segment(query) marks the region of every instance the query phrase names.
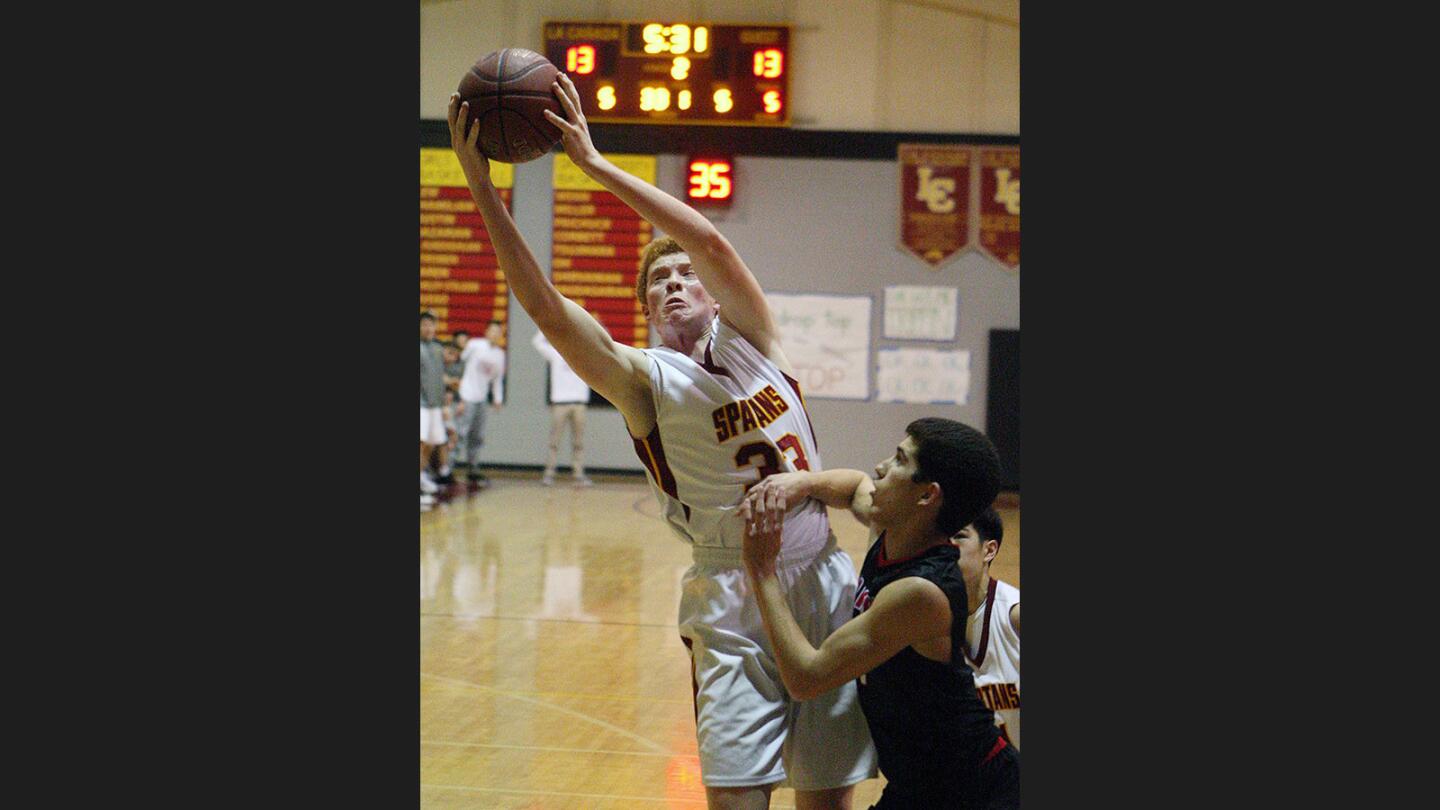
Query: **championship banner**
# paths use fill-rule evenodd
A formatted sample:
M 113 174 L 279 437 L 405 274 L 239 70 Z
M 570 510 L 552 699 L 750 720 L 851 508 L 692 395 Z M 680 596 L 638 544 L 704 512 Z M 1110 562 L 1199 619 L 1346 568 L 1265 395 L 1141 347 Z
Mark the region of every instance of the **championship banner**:
M 978 149 L 980 170 L 979 230 L 981 250 L 1010 269 L 1017 270 L 1020 262 L 1020 148 L 1016 147 L 986 147 Z
M 448 341 L 456 330 L 465 330 L 473 336 L 482 336 L 491 319 L 508 323 L 508 288 L 501 273 L 482 218 L 472 198 L 457 157 L 450 148 L 420 148 L 420 311 L 431 311 L 437 318 L 437 340 Z M 508 210 L 511 206 L 514 176 L 513 165 L 490 161 L 492 179 Z
M 554 193 L 552 236 L 552 280 L 559 291 L 594 316 L 616 342 L 641 348 L 649 347 L 649 328 L 635 294 L 640 251 L 652 238 L 652 226 L 617 197 L 589 178 L 564 153 L 555 155 L 553 183 Z M 657 158 L 652 155 L 613 154 L 604 156 L 620 169 L 653 185 L 657 178 Z
M 961 145 L 935 144 L 898 144 L 901 194 L 900 246 L 935 269 L 967 247 L 970 241 L 970 203 L 972 147 Z

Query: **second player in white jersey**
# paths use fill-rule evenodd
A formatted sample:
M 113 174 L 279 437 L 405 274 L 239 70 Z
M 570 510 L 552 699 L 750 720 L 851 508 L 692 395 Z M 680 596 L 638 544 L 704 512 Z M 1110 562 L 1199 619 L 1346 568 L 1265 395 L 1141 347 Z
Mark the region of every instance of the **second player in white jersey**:
M 996 713 L 997 723 L 1010 743 L 1020 749 L 1020 637 L 1011 620 L 1011 608 L 1020 604 L 1020 590 L 1006 583 L 991 578 L 984 603 L 969 616 L 967 635 L 970 649 L 967 656 L 975 675 L 975 684 L 982 701 Z
M 1010 743 L 1020 750 L 1020 592 L 1018 588 L 990 577 L 989 568 L 1003 540 L 1003 522 L 992 507 L 953 538 L 961 553 L 958 563 L 965 581 L 970 611 L 967 626 L 967 659 L 974 671 L 975 684 L 981 700 L 996 713 L 996 722 Z

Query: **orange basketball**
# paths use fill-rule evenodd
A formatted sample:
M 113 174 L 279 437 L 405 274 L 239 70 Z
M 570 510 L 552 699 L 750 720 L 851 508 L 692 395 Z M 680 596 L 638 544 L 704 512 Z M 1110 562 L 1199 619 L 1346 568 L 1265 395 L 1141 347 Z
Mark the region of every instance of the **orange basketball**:
M 559 71 L 541 54 L 522 48 L 507 48 L 486 55 L 474 64 L 461 80 L 458 89 L 461 100 L 469 103 L 470 123 L 479 125 L 478 147 L 486 157 L 508 163 L 523 163 L 539 158 L 551 149 L 561 138 L 561 131 L 544 119 L 543 110 L 548 109 L 563 118 L 565 114 L 550 88 Z

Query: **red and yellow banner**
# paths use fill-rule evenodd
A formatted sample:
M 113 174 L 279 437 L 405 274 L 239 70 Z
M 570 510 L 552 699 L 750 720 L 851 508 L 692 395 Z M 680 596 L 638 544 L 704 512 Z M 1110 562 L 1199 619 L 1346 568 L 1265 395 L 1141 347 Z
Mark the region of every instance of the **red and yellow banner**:
M 642 348 L 649 346 L 649 330 L 634 292 L 641 249 L 652 239 L 652 226 L 600 184 L 587 177 L 565 154 L 557 154 L 554 161 L 554 199 L 552 233 L 552 280 L 559 291 L 591 313 L 617 342 Z M 652 155 L 606 154 L 606 158 L 623 170 L 653 185 L 657 178 L 657 158 Z
M 454 152 L 447 148 L 420 148 L 420 310 L 433 312 L 437 318 L 437 339 L 448 340 L 457 329 L 481 336 L 491 320 L 508 322 L 509 290 L 500 271 L 482 218 L 470 194 L 466 180 Z M 512 206 L 513 165 L 491 161 L 492 179 L 508 209 Z
M 979 206 L 979 248 L 1013 271 L 1020 265 L 1020 148 L 1016 147 L 985 147 L 978 150 L 980 173 Z
M 899 144 L 898 150 L 901 178 L 900 246 L 935 269 L 970 245 L 971 171 L 973 156 L 972 147 L 941 144 Z

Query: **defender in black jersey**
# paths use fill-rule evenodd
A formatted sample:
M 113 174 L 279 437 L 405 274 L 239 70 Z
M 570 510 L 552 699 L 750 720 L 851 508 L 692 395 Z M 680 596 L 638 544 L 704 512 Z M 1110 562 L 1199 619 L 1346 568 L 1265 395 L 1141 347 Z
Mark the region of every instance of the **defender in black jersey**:
M 741 510 L 746 522 L 744 560 L 784 684 L 795 700 L 806 700 L 856 678 L 861 702 L 888 785 L 872 810 L 962 808 L 1019 808 L 1019 757 L 997 731 L 991 711 L 980 701 L 964 653 L 968 602 L 955 548 L 948 538 L 979 516 L 998 494 L 999 461 L 994 447 L 980 432 L 952 420 L 931 417 L 913 421 L 894 455 L 875 467 L 875 480 L 855 470 L 772 474 L 750 490 Z M 850 511 L 876 534 L 861 570 L 853 619 L 829 636 L 818 650 L 811 646 L 790 613 L 775 568 L 784 515 L 807 496 Z

